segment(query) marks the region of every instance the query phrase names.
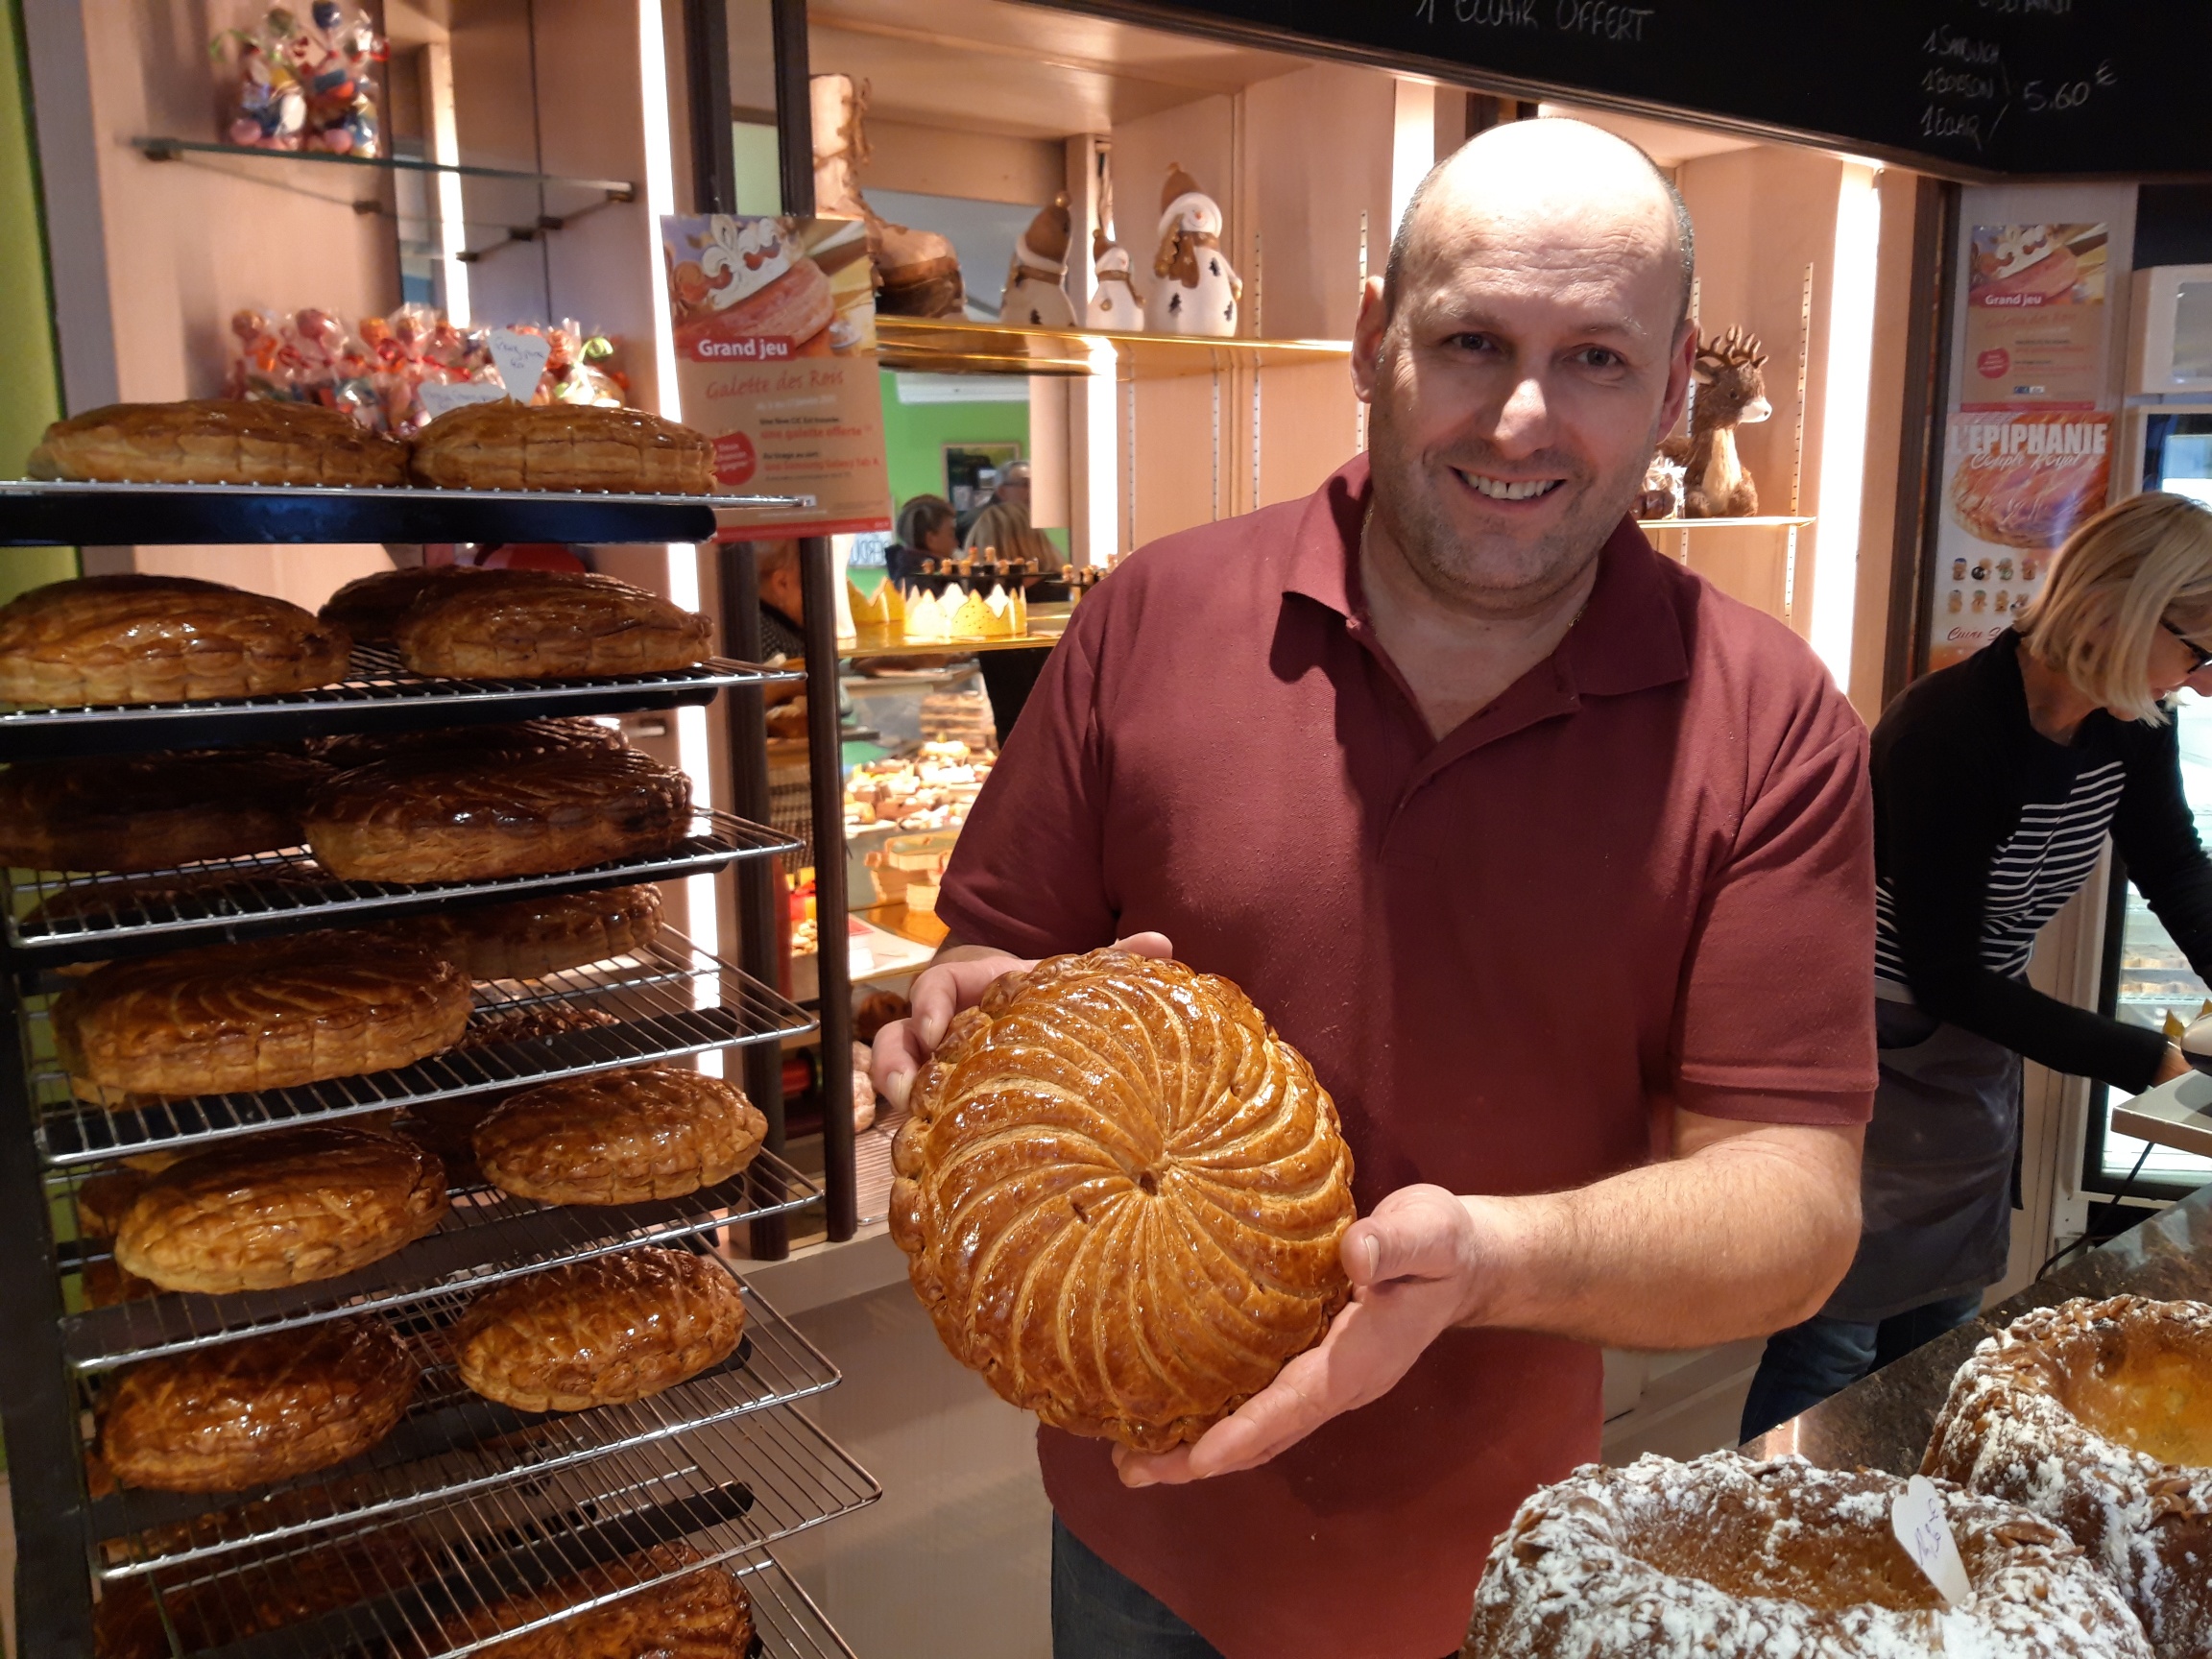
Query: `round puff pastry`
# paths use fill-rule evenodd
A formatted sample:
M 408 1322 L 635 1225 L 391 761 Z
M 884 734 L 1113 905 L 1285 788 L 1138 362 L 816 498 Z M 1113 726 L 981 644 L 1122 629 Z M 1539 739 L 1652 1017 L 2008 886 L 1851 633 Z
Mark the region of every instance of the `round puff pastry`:
M 470 1139 L 479 1166 L 491 1184 L 513 1195 L 555 1204 L 612 1205 L 680 1196 L 727 1180 L 754 1161 L 767 1129 L 766 1118 L 737 1088 L 719 1078 L 669 1065 L 597 1072 L 557 1080 L 512 1095 L 477 1126 Z
M 58 1047 L 72 1076 L 111 1089 L 177 1096 L 281 1088 L 401 1066 L 450 1046 L 462 1034 L 470 1011 L 469 980 L 459 969 L 424 950 L 376 934 L 335 931 L 244 942 L 108 964 L 63 992 L 51 1010 Z
M 107 406 L 51 424 L 26 463 L 31 478 L 122 482 L 377 486 L 406 483 L 407 445 L 365 428 L 345 412 L 311 403 L 276 400 L 198 399 L 159 403 L 125 403 Z
M 102 1407 L 100 1452 L 112 1474 L 127 1485 L 179 1492 L 234 1492 L 338 1464 L 379 1443 L 402 1418 L 415 1392 L 420 1367 L 382 1319 L 358 1316 L 130 1365 L 117 1379 Z
M 144 872 L 204 859 L 226 858 L 298 845 L 304 839 L 301 817 L 309 790 L 332 774 L 325 763 L 287 754 L 245 749 L 18 763 L 0 773 L 0 864 L 45 870 Z
M 357 644 L 388 644 L 398 619 L 421 595 L 481 573 L 472 565 L 415 566 L 376 572 L 346 583 L 318 610 L 319 617 L 345 629 Z
M 736 1281 L 718 1263 L 683 1250 L 641 1247 L 557 1267 L 496 1286 L 476 1298 L 452 1330 L 460 1379 L 478 1394 L 526 1411 L 568 1411 L 646 1398 L 718 1364 L 735 1351 L 742 1334 L 745 1315 Z
M 500 570 L 423 596 L 396 627 L 396 643 L 405 666 L 417 674 L 454 677 L 526 678 L 603 676 L 668 671 L 699 662 L 709 652 L 711 629 L 706 617 L 607 576 L 538 570 Z
M 117 1264 L 167 1289 L 214 1293 L 279 1287 L 334 1277 L 386 1257 L 435 1229 L 448 1207 L 445 1174 L 436 1157 L 404 1139 L 330 1125 L 282 1130 L 228 1143 L 181 1160 L 153 1179 L 123 1218 L 113 1245 Z
M 1338 1244 L 1355 1216 L 1352 1160 L 1332 1101 L 1300 1053 L 1279 1038 L 1238 986 L 1179 964 L 1104 951 L 1054 958 L 994 982 L 977 1007 L 959 1014 L 913 1090 L 911 1115 L 894 1142 L 890 1231 L 910 1259 L 910 1279 L 950 1351 L 1007 1399 L 1063 1429 L 1155 1452 L 1192 1440 L 1268 1383 L 1286 1361 L 1318 1342 L 1350 1294 Z
M 712 445 L 703 433 L 639 410 L 563 403 L 529 405 L 504 399 L 457 408 L 432 421 L 414 441 L 411 472 L 418 483 L 434 488 L 707 494 L 713 489 Z
M 662 902 L 658 886 L 643 884 L 619 888 L 541 895 L 503 904 L 449 908 L 395 923 L 387 930 L 459 965 L 475 980 L 526 979 L 643 950 L 658 936 L 662 921 Z
M 541 717 L 519 722 L 436 728 L 390 733 L 359 733 L 327 738 L 316 752 L 317 757 L 341 770 L 401 757 L 433 754 L 474 757 L 525 756 L 563 750 L 615 751 L 627 746 L 621 732 L 587 717 Z
M 343 879 L 421 883 L 563 872 L 663 851 L 682 839 L 691 823 L 689 780 L 632 750 L 598 754 L 563 752 L 487 761 L 434 755 L 379 762 L 344 772 L 319 789 L 309 803 L 306 823 L 309 845 L 323 864 Z
M 657 1545 L 612 1567 L 597 1567 L 445 1622 L 440 1635 L 452 1646 L 481 1642 L 517 1624 L 541 1618 L 563 1604 L 610 1596 L 643 1577 L 657 1580 L 641 1590 L 479 1649 L 483 1659 L 743 1659 L 752 1647 L 753 1621 L 746 1591 L 720 1566 L 682 1571 L 704 1558 L 686 1543 Z
M 33 706 L 134 705 L 286 693 L 329 684 L 346 676 L 350 651 L 349 637 L 286 601 L 196 579 L 128 574 L 82 578 L 43 586 L 0 606 L 0 703 Z

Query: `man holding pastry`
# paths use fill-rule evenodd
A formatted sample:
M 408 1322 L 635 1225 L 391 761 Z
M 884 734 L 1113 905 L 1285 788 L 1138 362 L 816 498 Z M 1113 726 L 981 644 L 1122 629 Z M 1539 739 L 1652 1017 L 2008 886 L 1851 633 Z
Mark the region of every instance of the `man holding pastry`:
M 876 1050 L 877 1085 L 900 1106 L 956 1012 L 1035 959 L 1114 943 L 1233 979 L 1310 1063 L 1341 1115 L 1360 1214 L 1339 1252 L 1354 1294 L 1322 1341 L 1194 1443 L 1151 1455 L 1043 1428 L 1039 1451 L 1055 1513 L 1055 1654 L 1429 1659 L 1457 1647 L 1485 1551 L 1523 1497 L 1599 1454 L 1602 1345 L 1690 1348 L 1769 1333 L 1814 1311 L 1849 1264 L 1858 1233 L 1859 1142 L 1876 1076 L 1866 978 L 1873 942 L 1872 861 L 1863 728 L 1801 641 L 1654 553 L 1628 517 L 1649 455 L 1682 411 L 1694 358 L 1688 215 L 1643 154 L 1590 126 L 1547 118 L 1486 132 L 1429 176 L 1361 306 L 1352 362 L 1372 445 L 1310 497 L 1166 539 L 1124 564 L 1078 611 L 965 829 L 937 906 L 952 936 Z

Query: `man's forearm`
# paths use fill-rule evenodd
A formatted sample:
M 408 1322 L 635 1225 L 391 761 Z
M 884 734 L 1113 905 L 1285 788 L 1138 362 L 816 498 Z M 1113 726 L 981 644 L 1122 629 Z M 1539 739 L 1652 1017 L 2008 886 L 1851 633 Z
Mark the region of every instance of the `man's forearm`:
M 1803 1130 L 1759 1129 L 1736 1135 L 1671 1162 L 1641 1167 L 1576 1190 L 1534 1197 L 1462 1197 L 1475 1225 L 1470 1301 L 1463 1324 L 1538 1331 L 1619 1347 L 1655 1349 L 1698 1347 L 1773 1332 L 1816 1312 L 1850 1263 L 1859 1235 L 1857 1137 L 1845 1131 L 1810 1137 Z

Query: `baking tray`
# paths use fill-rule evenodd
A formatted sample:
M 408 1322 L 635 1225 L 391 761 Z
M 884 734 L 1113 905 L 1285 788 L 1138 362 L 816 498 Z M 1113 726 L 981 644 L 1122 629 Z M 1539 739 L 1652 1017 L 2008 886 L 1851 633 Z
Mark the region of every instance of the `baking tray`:
M 112 1579 L 234 1554 L 337 1528 L 382 1523 L 424 1507 L 533 1480 L 744 1414 L 820 1393 L 840 1381 L 838 1370 L 768 1304 L 739 1281 L 747 1319 L 740 1348 L 723 1364 L 645 1399 L 572 1412 L 527 1413 L 478 1396 L 458 1379 L 447 1334 L 470 1299 L 455 1295 L 421 1305 L 397 1323 L 422 1374 L 412 1407 L 391 1434 L 369 1452 L 341 1465 L 237 1494 L 196 1494 L 120 1488 L 93 1501 L 90 1517 L 102 1576 Z M 99 1410 L 97 1385 L 85 1389 L 86 1411 Z
M 800 506 L 797 497 L 750 495 L 672 495 L 451 490 L 406 487 L 332 487 L 23 481 L 0 482 L 0 545 L 553 541 L 579 543 L 702 542 L 716 535 L 715 508 L 747 509 Z
M 689 667 L 616 678 L 445 680 L 410 674 L 389 649 L 356 645 L 344 681 L 292 693 L 156 704 L 38 708 L 0 703 L 0 761 L 299 741 L 311 736 L 362 732 L 396 732 L 548 717 L 603 714 L 705 704 L 726 687 L 799 682 L 803 674 L 714 657 Z
M 49 1166 L 64 1168 L 154 1151 L 180 1151 L 245 1135 L 526 1085 L 619 1067 L 675 1060 L 696 1053 L 808 1033 L 817 1026 L 813 1016 L 668 927 L 637 952 L 535 979 L 479 982 L 472 991 L 475 1022 L 531 1010 L 594 1009 L 617 1022 L 544 1037 L 444 1051 L 409 1066 L 278 1090 L 158 1100 L 72 1081 L 56 1059 L 47 1008 L 26 1014 L 36 1136 Z
M 367 1649 L 400 1659 L 441 1659 L 469 1653 L 705 1566 L 723 1564 L 742 1578 L 768 1570 L 767 1546 L 877 1501 L 882 1489 L 847 1453 L 794 1407 L 764 1409 L 557 1475 L 541 1485 L 470 1496 L 389 1527 L 349 1533 L 294 1550 L 228 1558 L 215 1567 L 163 1569 L 142 1578 L 168 1607 L 191 1607 L 201 1640 L 178 1643 L 174 1651 L 212 1659 L 322 1659 Z M 256 1629 L 253 1603 L 285 1601 L 295 1581 L 335 1575 L 349 1599 L 343 1607 L 275 1629 Z M 479 1640 L 451 1632 L 457 1615 L 519 1597 L 533 1598 L 517 1618 Z M 606 1575 L 594 1594 L 573 1600 L 538 1596 L 546 1587 L 590 1568 Z M 668 1566 L 637 1559 L 653 1546 L 685 1544 L 695 1558 Z M 795 1623 L 820 1614 L 802 1597 L 783 1599 L 782 1617 Z M 800 1653 L 842 1653 L 835 1645 L 798 1648 Z
M 318 928 L 370 925 L 460 902 L 496 902 L 559 891 L 629 885 L 717 871 L 734 860 L 800 850 L 797 839 L 716 809 L 694 807 L 687 835 L 664 851 L 565 872 L 478 880 L 408 884 L 336 880 L 315 865 L 304 848 L 259 854 L 132 876 L 0 870 L 0 939 L 19 969 L 64 965 Z M 189 874 L 221 877 L 227 883 L 224 895 L 151 904 L 131 900 L 128 883 Z M 36 914 L 41 905 L 66 893 L 73 904 L 103 899 L 83 913 L 50 920 Z

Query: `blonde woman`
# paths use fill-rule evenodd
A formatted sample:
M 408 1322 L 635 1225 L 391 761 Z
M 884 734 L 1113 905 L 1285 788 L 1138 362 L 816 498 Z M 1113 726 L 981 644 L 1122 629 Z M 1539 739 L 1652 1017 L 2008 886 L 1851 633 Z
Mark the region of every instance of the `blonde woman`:
M 1770 1338 L 1744 1411 L 1746 1440 L 1976 1314 L 1983 1290 L 2006 1272 L 2019 1141 L 2021 1057 L 2135 1093 L 2187 1070 L 2162 1034 L 2058 1001 L 2031 988 L 2025 974 L 2037 932 L 2086 881 L 2109 833 L 2132 879 L 2201 975 L 2212 970 L 2212 871 L 2182 790 L 2176 730 L 2161 705 L 2183 686 L 2212 695 L 2212 512 L 2181 495 L 2149 493 L 2108 509 L 2080 528 L 2060 552 L 2042 593 L 2008 631 L 1970 660 L 1922 679 L 1889 706 L 1871 737 L 1878 870 L 1876 987 L 1881 1076 L 1863 1166 L 1863 1238 L 1850 1272 L 1819 1315 Z

